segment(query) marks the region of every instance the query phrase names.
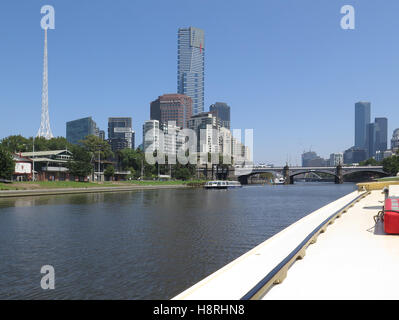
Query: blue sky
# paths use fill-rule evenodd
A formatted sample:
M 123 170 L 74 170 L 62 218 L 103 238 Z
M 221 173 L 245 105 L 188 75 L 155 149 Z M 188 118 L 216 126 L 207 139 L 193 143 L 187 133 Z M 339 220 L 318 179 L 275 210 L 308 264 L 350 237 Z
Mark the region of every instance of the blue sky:
M 2 0 L 0 6 L 0 137 L 16 134 L 30 136 L 37 133 L 40 123 L 43 49 L 43 31 L 40 26 L 42 5 L 49 4 L 55 7 L 55 30 L 49 30 L 49 103 L 51 124 L 54 135 L 65 136 L 65 122 L 87 116 L 92 116 L 101 129 L 107 130 L 107 118 L 113 116 L 132 116 L 137 144 L 141 143 L 143 122 L 149 118 L 149 103 L 161 94 L 176 92 L 177 62 L 177 31 L 179 27 L 195 26 L 205 30 L 205 108 L 217 101 L 227 102 L 232 108 L 232 127 L 239 129 L 254 128 L 254 160 L 262 162 L 299 164 L 302 151 L 311 149 L 324 157 L 351 147 L 354 139 L 354 103 L 360 100 L 372 101 L 372 118 L 383 115 L 389 119 L 389 140 L 393 130 L 399 126 L 399 44 L 397 36 L 399 32 L 399 2 L 395 0 L 340 1 L 336 0 L 251 0 L 247 1 L 225 0 L 116 0 L 76 1 Z M 341 30 L 341 7 L 347 4 L 354 5 L 356 12 L 356 30 Z

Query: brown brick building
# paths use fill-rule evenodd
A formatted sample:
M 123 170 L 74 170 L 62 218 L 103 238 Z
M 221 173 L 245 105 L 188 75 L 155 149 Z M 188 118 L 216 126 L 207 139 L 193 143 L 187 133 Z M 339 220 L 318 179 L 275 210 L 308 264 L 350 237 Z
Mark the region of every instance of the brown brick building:
M 164 94 L 150 104 L 150 120 L 157 120 L 161 123 L 166 124 L 170 121 L 175 121 L 177 126 L 182 128 L 186 128 L 188 121 L 192 115 L 192 99 L 186 95 L 180 94 Z

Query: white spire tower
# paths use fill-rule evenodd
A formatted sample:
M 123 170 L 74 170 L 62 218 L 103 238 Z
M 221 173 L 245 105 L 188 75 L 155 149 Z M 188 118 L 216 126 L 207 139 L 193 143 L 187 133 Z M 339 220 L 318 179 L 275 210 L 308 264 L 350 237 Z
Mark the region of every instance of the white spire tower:
M 48 67 L 47 44 L 47 28 L 45 28 L 44 56 L 43 73 L 42 99 L 41 123 L 37 136 L 38 137 L 43 137 L 46 139 L 50 139 L 54 137 L 51 131 L 50 124 L 48 108 Z

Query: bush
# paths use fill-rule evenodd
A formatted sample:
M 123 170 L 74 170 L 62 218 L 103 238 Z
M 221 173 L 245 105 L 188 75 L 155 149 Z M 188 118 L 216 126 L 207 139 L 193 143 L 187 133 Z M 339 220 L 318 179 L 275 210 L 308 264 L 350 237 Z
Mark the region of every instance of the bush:
M 109 178 L 110 177 L 114 176 L 115 172 L 115 168 L 111 165 L 108 165 L 104 171 L 104 175 Z

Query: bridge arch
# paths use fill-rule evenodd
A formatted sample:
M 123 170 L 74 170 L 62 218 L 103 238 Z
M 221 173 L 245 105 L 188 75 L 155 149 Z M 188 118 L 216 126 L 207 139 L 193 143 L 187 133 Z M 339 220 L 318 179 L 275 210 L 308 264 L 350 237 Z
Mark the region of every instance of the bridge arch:
M 294 183 L 294 177 L 302 174 L 313 173 L 320 173 L 327 174 L 334 177 L 335 179 L 335 183 L 340 183 L 340 179 L 343 179 L 334 171 L 329 170 L 307 169 L 309 170 L 305 170 L 295 171 L 289 174 L 289 179 L 290 179 L 289 183 L 292 184 Z

